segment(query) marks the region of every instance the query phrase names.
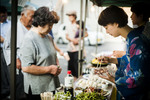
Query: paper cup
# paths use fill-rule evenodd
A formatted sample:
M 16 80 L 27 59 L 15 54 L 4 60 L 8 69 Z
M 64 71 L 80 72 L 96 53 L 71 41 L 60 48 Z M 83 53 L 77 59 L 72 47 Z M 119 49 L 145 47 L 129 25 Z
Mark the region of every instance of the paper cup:
M 41 100 L 53 100 L 53 93 L 51 92 L 45 92 L 40 94 L 41 98 Z
M 70 58 L 67 52 L 64 53 L 64 57 L 68 62 L 70 59 Z

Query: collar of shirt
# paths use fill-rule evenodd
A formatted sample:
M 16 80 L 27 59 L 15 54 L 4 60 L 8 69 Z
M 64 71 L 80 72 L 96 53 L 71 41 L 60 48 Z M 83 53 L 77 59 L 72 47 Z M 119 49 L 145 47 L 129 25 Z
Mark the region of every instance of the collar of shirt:
M 4 24 L 9 22 L 7 18 L 6 21 L 5 21 L 2 23 L 0 24 Z

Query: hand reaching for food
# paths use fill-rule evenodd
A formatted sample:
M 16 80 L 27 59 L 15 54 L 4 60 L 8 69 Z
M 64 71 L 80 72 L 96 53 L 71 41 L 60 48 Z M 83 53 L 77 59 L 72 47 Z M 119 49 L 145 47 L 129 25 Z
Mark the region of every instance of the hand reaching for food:
M 113 58 L 106 56 L 101 56 L 97 58 L 98 60 L 104 63 L 111 63 L 118 64 L 118 62 L 117 58 Z
M 101 56 L 97 58 L 99 62 L 104 63 L 109 63 L 109 57 L 105 56 Z
M 115 78 L 111 75 L 107 72 L 109 71 L 106 71 L 107 76 L 106 74 L 106 76 L 99 74 L 99 77 L 103 78 L 112 82 L 115 83 Z
M 117 58 L 119 58 L 125 55 L 126 53 L 126 51 L 122 51 L 116 50 L 114 51 L 113 52 L 113 56 Z

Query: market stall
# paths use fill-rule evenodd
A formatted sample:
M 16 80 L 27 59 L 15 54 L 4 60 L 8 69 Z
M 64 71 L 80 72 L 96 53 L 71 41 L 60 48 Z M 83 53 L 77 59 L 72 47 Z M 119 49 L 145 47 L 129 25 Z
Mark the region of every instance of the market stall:
M 16 70 L 15 72 L 16 59 L 15 61 L 16 57 L 16 34 L 17 36 L 16 31 L 17 27 L 16 29 L 17 15 L 17 1 L 19 0 L 14 1 L 16 0 L 12 0 L 12 27 L 13 25 L 12 29 L 12 33 L 13 35 L 12 40 L 11 44 L 12 42 L 12 53 L 11 57 L 12 55 L 11 59 L 12 63 L 11 76 L 12 76 L 11 79 L 12 80 L 11 83 L 11 100 L 15 100 L 16 96 L 15 98 L 15 91 L 16 93 L 15 89 L 15 87 L 16 77 L 15 79 L 16 75 L 15 77 Z M 136 2 L 143 1 L 143 0 L 94 0 L 90 0 L 95 4 L 96 4 L 100 6 L 105 6 L 113 4 L 124 6 L 130 6 L 134 3 Z M 91 77 L 90 75 L 88 76 L 89 75 L 85 76 L 87 75 L 81 77 L 83 78 L 79 79 L 78 79 L 77 85 L 78 83 L 81 79 L 88 79 L 86 78 Z M 96 76 L 98 79 L 96 80 L 100 80 L 100 78 Z M 149 2 L 148 0 L 144 0 L 145 1 L 145 2 Z M 87 70 L 92 70 L 89 68 L 87 68 Z M 112 92 L 108 93 L 111 94 L 111 93 Z M 81 56 L 80 58 L 82 58 Z M 89 71 L 88 73 L 90 73 Z
M 44 98 L 41 100 L 72 100 L 70 99 L 83 100 L 89 99 L 94 100 L 116 100 L 116 88 L 114 83 L 101 77 L 102 76 L 107 77 L 107 72 L 113 76 L 115 76 L 116 66 L 115 64 L 110 64 L 102 63 L 102 64 L 98 62 L 94 59 L 93 58 L 93 63 L 89 63 L 84 69 L 82 75 L 74 82 L 73 87 L 73 95 L 75 96 L 72 96 L 70 92 L 65 92 L 65 86 L 63 85 L 57 89 L 55 94 L 54 95 L 50 92 L 51 93 L 46 93 L 46 92 L 41 94 L 41 98 Z M 50 99 L 45 99 L 48 98 Z
M 114 76 L 114 72 L 116 71 L 116 66 L 111 64 L 107 65 L 99 66 L 93 66 L 92 64 L 88 64 L 85 69 L 84 72 L 84 74 L 77 79 L 75 83 L 74 88 L 75 94 L 77 94 L 81 93 L 80 95 L 86 93 L 84 94 L 89 93 L 93 93 L 93 92 L 101 94 L 102 95 L 98 97 L 104 97 L 108 99 L 109 100 L 113 99 L 112 98 L 112 94 L 114 89 L 115 89 L 115 85 L 114 83 L 103 78 L 101 76 L 107 77 L 106 71 L 107 72 L 113 76 Z

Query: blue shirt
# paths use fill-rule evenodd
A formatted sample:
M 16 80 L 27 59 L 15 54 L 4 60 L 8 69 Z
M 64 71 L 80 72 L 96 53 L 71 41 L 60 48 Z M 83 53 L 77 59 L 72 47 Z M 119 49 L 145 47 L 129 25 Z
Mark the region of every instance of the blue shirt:
M 147 90 L 150 83 L 150 60 L 149 62 L 150 57 L 150 53 L 146 46 L 140 37 L 140 33 L 141 35 L 144 28 L 145 27 L 142 27 L 135 29 L 128 34 L 126 42 L 127 42 L 127 46 L 126 55 L 125 54 L 122 58 L 118 58 L 118 66 L 117 64 L 118 70 L 116 71 L 115 80 L 115 81 L 117 88 L 125 98 L 128 97 L 135 95 L 139 95 L 140 94 L 146 90 L 147 87 Z
M 11 22 L 8 20 L 4 21 L 6 22 L 0 23 L 0 35 L 5 39 L 7 31 L 8 31 L 8 28 L 9 30 L 11 26 Z M 1 43 L 1 47 L 3 47 L 3 43 Z
M 54 36 L 52 31 L 52 29 L 49 33 L 54 40 Z

